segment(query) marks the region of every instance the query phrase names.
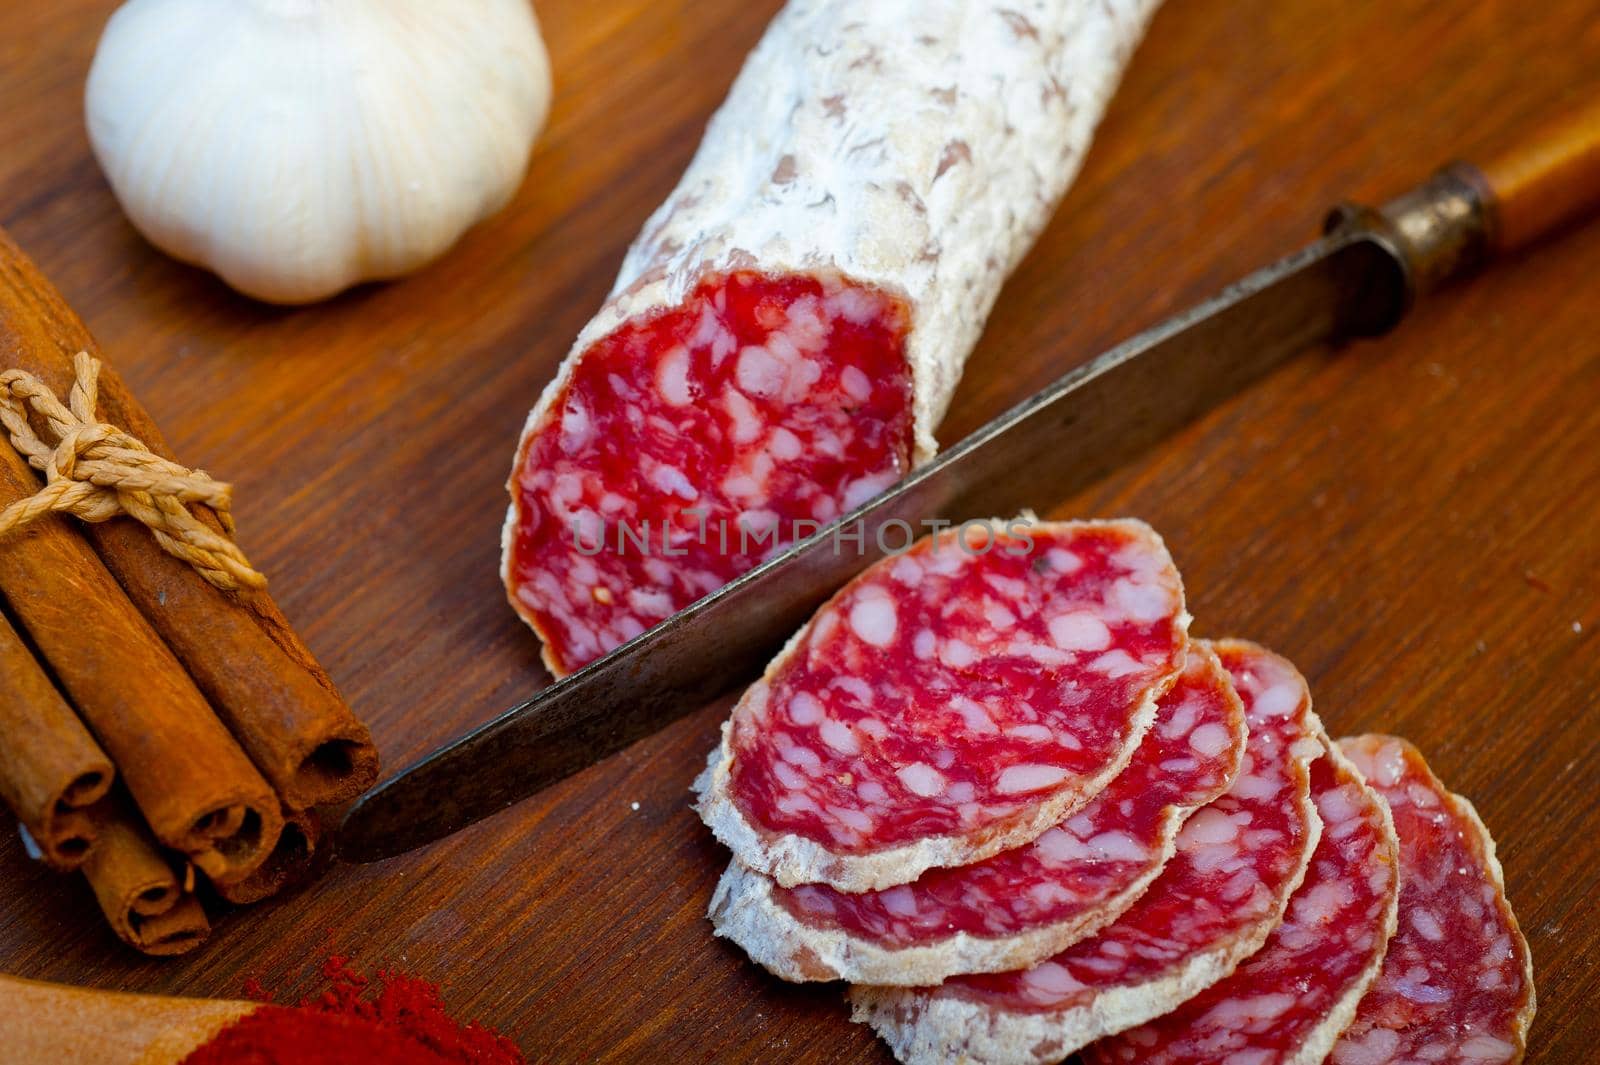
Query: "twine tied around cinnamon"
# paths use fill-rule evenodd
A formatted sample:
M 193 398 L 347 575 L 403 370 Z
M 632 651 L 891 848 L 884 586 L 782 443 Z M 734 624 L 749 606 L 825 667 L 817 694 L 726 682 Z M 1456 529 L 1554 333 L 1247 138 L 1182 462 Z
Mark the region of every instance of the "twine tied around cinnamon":
M 36 376 L 16 368 L 0 374 L 0 420 L 15 449 L 46 477 L 45 487 L 0 511 L 0 538 L 50 513 L 70 513 L 87 522 L 100 522 L 126 514 L 148 527 L 163 550 L 190 565 L 214 586 L 228 592 L 255 591 L 266 587 L 266 578 L 252 567 L 232 537 L 231 486 L 154 454 L 143 443 L 118 427 L 95 420 L 100 361 L 81 351 L 74 358 L 75 379 L 66 406 Z M 225 533 L 218 533 L 189 511 L 192 503 L 204 504 L 214 511 Z

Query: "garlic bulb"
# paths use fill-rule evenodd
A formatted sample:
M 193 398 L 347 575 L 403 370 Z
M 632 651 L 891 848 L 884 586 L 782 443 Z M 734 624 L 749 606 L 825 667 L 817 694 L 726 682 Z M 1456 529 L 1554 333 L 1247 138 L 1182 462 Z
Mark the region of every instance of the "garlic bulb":
M 174 257 L 210 268 L 241 292 L 271 302 L 296 303 L 322 299 L 362 280 L 394 277 L 421 266 L 446 250 L 467 228 L 505 205 L 516 190 L 549 107 L 549 63 L 529 0 L 131 0 L 114 13 L 103 33 L 89 76 L 85 104 L 91 145 L 121 205 L 139 232 Z

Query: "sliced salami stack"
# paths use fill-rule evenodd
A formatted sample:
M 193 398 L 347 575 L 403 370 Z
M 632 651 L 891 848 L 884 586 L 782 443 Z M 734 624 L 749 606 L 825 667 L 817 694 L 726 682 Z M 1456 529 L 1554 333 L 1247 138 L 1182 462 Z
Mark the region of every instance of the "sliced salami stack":
M 1030 524 L 1016 537 L 987 524 L 944 532 L 870 568 L 826 603 L 737 704 L 698 786 L 701 816 L 740 862 L 786 886 L 817 882 L 847 893 L 908 884 L 930 868 L 969 864 L 1031 841 L 1084 806 L 1126 767 L 1155 718 L 1157 701 L 1176 681 L 1186 659 L 1188 620 L 1177 570 L 1158 535 L 1142 522 Z
M 1030 843 L 968 866 L 930 870 L 910 884 L 852 895 L 818 883 L 785 889 L 736 860 L 731 863 L 712 901 L 711 916 L 718 932 L 736 942 L 763 966 L 789 980 L 842 980 L 872 984 L 928 984 L 956 974 L 1018 968 L 1034 963 L 1106 926 L 1135 902 L 1171 858 L 1179 829 L 1195 810 L 1219 796 L 1237 776 L 1245 752 L 1244 709 L 1215 654 L 1203 647 L 1192 650 L 1184 673 L 1157 705 L 1157 720 L 1126 769 L 1078 813 L 1059 822 Z
M 849 980 L 855 1018 L 874 1027 L 902 1062 L 1047 1063 L 1081 1052 L 1086 1065 L 1166 1062 L 1285 1065 L 1519 1061 L 1535 1006 L 1528 950 L 1505 898 L 1492 841 L 1468 803 L 1444 790 L 1412 747 L 1384 736 L 1329 742 L 1302 677 L 1287 660 L 1247 641 L 1190 641 L 1180 581 L 1158 536 L 1139 522 L 1012 523 L 983 541 L 949 532 L 872 566 L 825 605 L 738 703 L 698 785 L 700 814 L 734 854 L 709 907 L 714 929 L 784 980 Z

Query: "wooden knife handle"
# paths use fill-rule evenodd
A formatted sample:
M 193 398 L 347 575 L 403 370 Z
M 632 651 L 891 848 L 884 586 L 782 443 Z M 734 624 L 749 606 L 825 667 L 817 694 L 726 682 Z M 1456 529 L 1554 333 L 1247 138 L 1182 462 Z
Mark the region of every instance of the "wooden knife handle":
M 1328 231 L 1349 230 L 1382 241 L 1402 266 L 1404 291 L 1398 311 L 1382 320 L 1391 325 L 1413 300 L 1450 280 L 1470 273 L 1495 257 L 1520 250 L 1600 210 L 1600 98 L 1565 114 L 1481 164 L 1458 162 L 1441 169 L 1433 177 L 1375 210 L 1345 204 L 1328 216 Z
M 1600 209 L 1600 97 L 1557 118 L 1479 165 L 1462 164 L 1462 171 L 1475 171 L 1485 206 L 1489 250 L 1495 254 L 1520 250 Z

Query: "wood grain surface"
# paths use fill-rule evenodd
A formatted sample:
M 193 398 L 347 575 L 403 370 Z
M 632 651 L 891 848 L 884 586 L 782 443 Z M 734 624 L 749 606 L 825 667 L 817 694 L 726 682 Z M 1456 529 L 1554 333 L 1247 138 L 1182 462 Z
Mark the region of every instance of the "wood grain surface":
M 506 471 L 525 411 L 609 286 L 626 243 L 676 178 L 776 0 L 540 0 L 558 84 L 552 120 L 516 201 L 421 275 L 298 311 L 263 308 L 155 252 L 127 225 L 89 153 L 80 113 L 84 75 L 111 0 L 58 0 L 0 6 L 0 221 L 64 291 L 186 459 L 236 483 L 242 540 L 306 639 L 372 726 L 391 771 L 547 683 L 533 639 L 504 604 L 496 570 Z M 1418 742 L 1445 781 L 1474 800 L 1499 839 L 1512 899 L 1534 949 L 1541 1005 L 1530 1062 L 1584 1062 L 1600 1041 L 1600 805 L 1600 341 L 1600 224 L 1438 297 L 1387 339 L 1308 355 L 1087 493 L 1037 506 L 1057 516 L 1140 515 L 1164 532 L 1186 576 L 1197 633 L 1258 638 L 1298 661 L 1332 730 L 1395 730 Z M 1003 295 L 941 435 L 950 442 L 1076 363 L 1311 237 L 1325 207 L 1344 197 L 1380 201 L 1454 156 L 1483 155 L 1530 122 L 1600 91 L 1600 25 L 1590 3 L 1169 0 L 1132 67 L 1075 191 Z M 560 786 L 443 843 L 375 867 L 338 867 L 307 892 L 225 917 L 206 947 L 174 962 L 139 959 L 103 929 L 86 887 L 30 866 L 13 837 L 0 842 L 0 968 L 23 975 L 121 989 L 231 995 L 251 976 L 288 998 L 316 988 L 315 960 L 335 949 L 442 980 L 451 1007 L 504 1029 L 538 1061 L 885 1061 L 869 1032 L 849 1024 L 836 986 L 784 987 L 712 937 L 702 914 L 724 856 L 689 810 L 687 789 L 727 705 L 706 708 Z

